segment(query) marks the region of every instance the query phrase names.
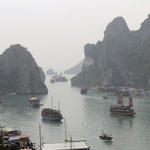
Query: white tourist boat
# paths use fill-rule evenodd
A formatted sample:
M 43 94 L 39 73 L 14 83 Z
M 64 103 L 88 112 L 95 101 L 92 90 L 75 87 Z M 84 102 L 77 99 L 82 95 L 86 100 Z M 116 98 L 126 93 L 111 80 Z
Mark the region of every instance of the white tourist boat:
M 72 140 L 72 138 L 69 139 L 71 140 L 67 140 L 66 125 L 65 119 L 64 117 L 65 129 L 65 142 L 58 143 L 44 144 L 42 146 L 41 139 L 40 142 L 40 148 L 41 146 L 40 150 L 91 150 L 89 146 L 87 145 L 86 140 L 80 140 L 78 141 Z M 40 127 L 40 133 L 41 131 L 41 125 Z M 40 135 L 41 137 L 41 134 Z
M 43 145 L 43 149 L 41 150 L 90 150 L 90 148 L 87 144 L 86 141 L 66 141 L 68 142 L 60 143 L 46 144 Z
M 38 97 L 31 97 L 33 98 L 29 98 L 29 105 L 34 106 L 40 106 L 44 104 L 42 103 L 40 103 L 40 101 Z

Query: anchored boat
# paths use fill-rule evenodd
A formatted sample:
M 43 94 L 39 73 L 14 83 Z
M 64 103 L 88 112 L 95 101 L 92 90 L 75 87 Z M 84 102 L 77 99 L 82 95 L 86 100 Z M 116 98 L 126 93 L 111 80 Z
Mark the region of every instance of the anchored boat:
M 60 107 L 59 109 L 53 109 L 53 107 L 51 108 L 44 108 L 41 113 L 41 114 L 44 120 L 45 119 L 52 121 L 60 121 L 64 118 L 63 117 L 60 111 Z
M 110 112 L 113 114 L 121 115 L 128 116 L 132 116 L 136 114 L 136 113 L 133 108 L 133 103 L 132 96 L 129 97 L 129 105 L 123 105 L 123 96 L 124 95 L 120 94 L 118 96 L 118 105 L 111 105 L 110 108 Z
M 44 104 L 42 102 L 41 104 L 39 98 L 35 97 L 31 97 L 33 98 L 29 98 L 29 105 L 34 106 L 40 106 Z
M 87 87 L 82 87 L 80 91 L 81 94 L 86 94 L 88 91 Z

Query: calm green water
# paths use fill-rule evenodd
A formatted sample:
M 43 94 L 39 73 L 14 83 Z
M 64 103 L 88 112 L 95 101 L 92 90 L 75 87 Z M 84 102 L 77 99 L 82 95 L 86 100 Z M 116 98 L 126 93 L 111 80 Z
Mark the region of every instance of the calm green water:
M 87 140 L 88 145 L 90 146 L 92 150 L 149 150 L 150 142 L 150 98 L 133 98 L 134 108 L 137 113 L 134 117 L 111 115 L 108 107 L 112 104 L 116 104 L 117 98 L 114 93 L 103 93 L 96 91 L 89 91 L 87 95 L 80 95 L 80 88 L 71 87 L 70 81 L 63 83 L 55 83 L 53 84 L 49 82 L 51 77 L 48 75 L 46 83 L 49 90 L 49 95 L 36 95 L 20 96 L 14 95 L 10 96 L 1 96 L 4 101 L 0 106 L 0 124 L 8 127 L 12 127 L 21 130 L 23 135 L 30 135 L 31 140 L 36 143 L 36 147 L 38 148 L 39 142 L 39 123 L 41 124 L 42 132 L 43 142 L 48 143 L 60 142 L 64 142 L 65 136 L 65 129 L 64 120 L 61 122 L 53 122 L 42 119 L 41 114 L 41 110 L 47 107 L 51 107 L 51 96 L 53 96 L 53 107 L 58 108 L 58 104 L 60 100 L 60 108 L 62 113 L 66 120 L 67 128 L 68 140 L 71 136 L 73 140 Z M 35 108 L 28 105 L 28 98 L 31 96 L 38 96 L 44 105 L 38 108 Z M 105 142 L 100 140 L 99 136 L 102 130 L 106 130 L 112 134 L 114 138 L 114 142 Z M 108 99 L 102 99 L 102 97 L 108 95 Z M 124 96 L 124 103 L 128 103 L 126 98 Z M 68 78 L 70 76 L 65 76 Z

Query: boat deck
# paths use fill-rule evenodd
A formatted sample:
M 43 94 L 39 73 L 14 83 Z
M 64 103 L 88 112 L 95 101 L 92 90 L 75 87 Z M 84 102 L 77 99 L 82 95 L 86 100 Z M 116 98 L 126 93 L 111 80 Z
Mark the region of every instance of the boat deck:
M 86 143 L 87 142 L 66 142 L 64 143 L 60 143 L 48 144 L 44 144 L 44 146 L 42 150 L 72 150 L 70 149 L 75 150 L 89 150 L 89 148 Z

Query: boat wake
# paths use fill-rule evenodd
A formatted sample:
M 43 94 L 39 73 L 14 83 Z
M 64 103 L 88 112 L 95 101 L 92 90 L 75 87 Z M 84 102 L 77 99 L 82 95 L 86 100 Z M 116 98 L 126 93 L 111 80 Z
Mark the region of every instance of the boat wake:
M 97 132 L 101 131 L 101 129 L 99 128 L 95 128 L 92 126 L 86 123 L 82 123 L 82 126 L 92 131 Z

